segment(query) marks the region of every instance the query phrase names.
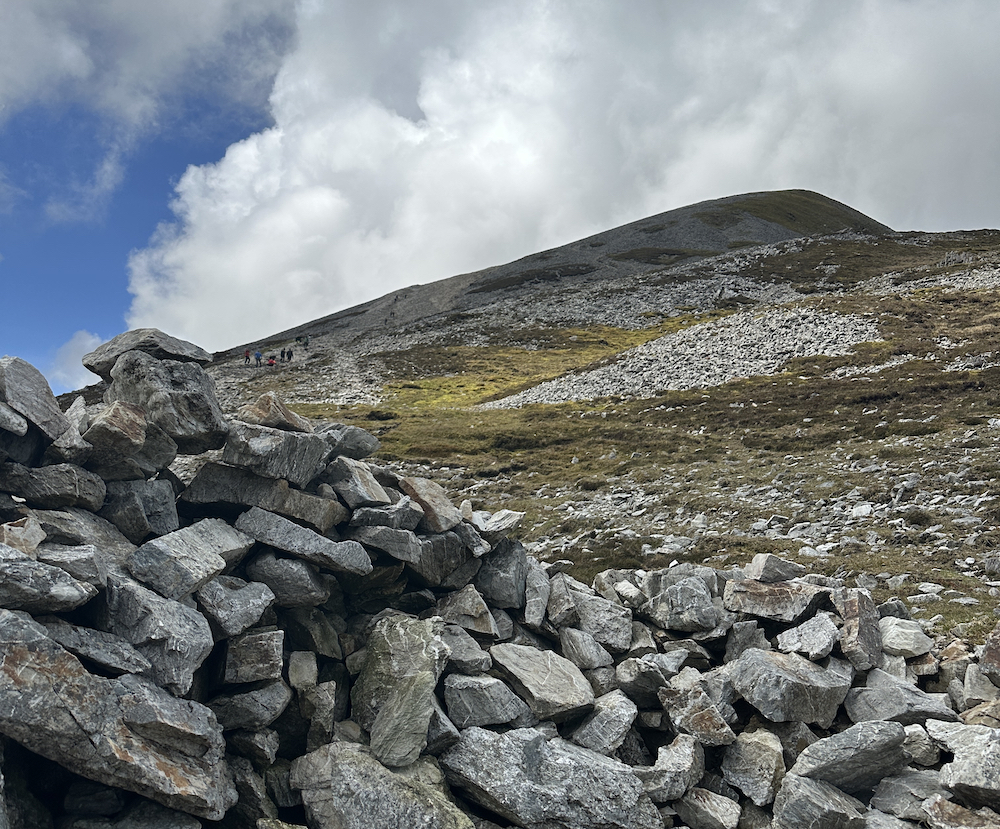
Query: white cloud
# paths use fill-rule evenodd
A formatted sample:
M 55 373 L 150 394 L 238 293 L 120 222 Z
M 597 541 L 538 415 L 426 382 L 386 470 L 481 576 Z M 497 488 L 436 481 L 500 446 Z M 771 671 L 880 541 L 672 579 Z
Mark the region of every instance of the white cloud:
M 175 223 L 160 228 L 149 246 L 131 256 L 132 325 L 155 325 L 214 349 L 244 342 L 401 287 L 495 264 L 682 204 L 741 192 L 792 187 L 814 188 L 900 228 L 996 224 L 1000 173 L 994 147 L 1000 113 L 992 102 L 1000 55 L 990 43 L 1000 22 L 1000 7 L 967 0 L 854 0 L 840 4 L 778 0 L 713 4 L 550 0 L 359 4 L 344 1 L 299 4 L 297 47 L 285 58 L 270 97 L 274 126 L 232 146 L 218 163 L 189 168 L 176 188 Z
M 45 374 L 53 386 L 54 391 L 58 394 L 65 391 L 78 389 L 99 381 L 99 377 L 83 367 L 81 360 L 83 356 L 107 340 L 86 330 L 79 330 L 65 343 L 57 349 L 54 359 Z

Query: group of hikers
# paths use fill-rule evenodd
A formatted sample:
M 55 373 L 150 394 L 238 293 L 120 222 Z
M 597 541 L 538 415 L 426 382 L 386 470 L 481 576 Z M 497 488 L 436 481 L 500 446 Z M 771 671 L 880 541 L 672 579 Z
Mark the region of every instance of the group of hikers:
M 265 364 L 270 367 L 276 366 L 279 360 L 278 355 L 272 354 L 265 359 L 263 353 L 258 349 L 253 352 L 256 367 L 260 367 Z M 293 356 L 293 350 L 290 346 L 281 349 L 280 356 L 280 363 L 292 362 Z M 296 337 L 296 343 L 302 343 L 306 348 L 309 344 L 309 337 L 307 335 L 303 337 Z M 251 349 L 246 348 L 244 365 L 251 365 Z

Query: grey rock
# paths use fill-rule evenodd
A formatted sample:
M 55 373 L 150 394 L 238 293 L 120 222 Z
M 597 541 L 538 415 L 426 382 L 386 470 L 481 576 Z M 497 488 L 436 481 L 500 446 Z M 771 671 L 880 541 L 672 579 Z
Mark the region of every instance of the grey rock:
M 924 633 L 922 628 L 918 622 L 890 617 L 886 617 L 879 620 L 879 624 L 884 651 L 889 654 L 902 656 L 908 659 L 929 653 L 934 641 Z
M 293 695 L 292 691 L 281 679 L 258 683 L 238 692 L 218 695 L 207 704 L 215 714 L 220 725 L 226 730 L 235 729 L 260 730 L 270 725 L 281 715 L 292 699 Z
M 592 635 L 584 631 L 573 628 L 562 628 L 559 632 L 561 650 L 563 655 L 582 670 L 586 670 L 614 665 L 614 660 L 610 653 L 597 642 Z
M 255 401 L 242 406 L 237 413 L 237 418 L 240 422 L 300 433 L 313 433 L 313 427 L 307 419 L 295 413 L 272 391 L 262 395 Z
M 440 586 L 449 589 L 457 589 L 466 585 L 475 577 L 482 565 L 481 559 L 473 559 L 454 531 L 421 538 L 422 549 L 419 561 L 409 563 L 408 567 L 426 584 L 432 587 Z
M 357 426 L 340 424 L 331 424 L 320 430 L 330 446 L 333 456 L 343 456 L 357 460 L 361 460 L 377 452 L 381 447 L 381 442 L 372 434 Z
M 5 404 L 29 423 L 37 427 L 49 442 L 54 441 L 70 428 L 70 423 L 60 409 L 44 376 L 36 369 L 21 358 L 5 356 L 0 359 L 0 402 Z M 21 429 L 3 430 L 12 437 L 27 437 L 27 432 L 18 433 Z
M 381 526 L 361 526 L 351 529 L 347 534 L 347 538 L 370 548 L 384 552 L 400 561 L 411 563 L 419 562 L 423 552 L 423 548 L 419 539 L 412 531 Z
M 528 704 L 534 714 L 541 719 L 549 719 L 558 722 L 590 711 L 595 701 L 594 695 L 589 683 L 577 667 L 567 660 L 550 651 L 540 651 L 532 647 L 505 643 L 491 647 L 490 652 L 496 669 L 508 679 L 514 689 Z
M 263 477 L 286 480 L 298 487 L 304 487 L 325 468 L 330 449 L 321 436 L 284 431 L 280 429 L 233 421 L 224 449 L 222 459 L 224 463 L 247 469 Z
M 771 650 L 771 644 L 764 632 L 757 622 L 752 621 L 735 622 L 726 640 L 726 648 L 723 661 L 727 663 L 739 658 L 746 650 L 753 648 L 764 650 Z
M 834 605 L 844 622 L 840 635 L 840 649 L 856 669 L 866 671 L 881 665 L 883 656 L 883 644 L 880 629 L 879 613 L 871 597 L 866 591 L 857 589 L 832 590 L 831 597 Z
M 720 621 L 720 613 L 713 601 L 713 597 L 704 580 L 696 576 L 690 576 L 674 584 L 666 585 L 657 593 L 650 596 L 648 603 L 641 607 L 642 615 L 665 629 L 687 632 L 712 630 Z
M 276 759 L 280 741 L 278 733 L 271 729 L 253 730 L 255 731 L 237 729 L 229 732 L 226 736 L 227 747 L 239 755 L 251 760 L 258 770 L 263 770 L 273 765 Z
M 308 721 L 308 729 L 306 737 L 306 750 L 311 751 L 335 739 L 337 735 L 338 720 L 344 718 L 342 699 L 339 684 L 335 681 L 324 681 L 302 692 L 299 696 L 299 711 Z
M 290 645 L 296 648 L 307 649 L 313 653 L 337 660 L 342 659 L 343 655 L 337 631 L 326 614 L 319 607 L 295 607 L 283 611 L 279 620 L 286 631 Z
M 92 817 L 86 818 L 78 817 L 60 825 L 60 829 L 200 829 L 203 825 L 201 821 L 194 817 L 149 801 L 139 801 L 122 810 L 113 817 L 104 818 Z
M 99 588 L 103 587 L 107 579 L 109 563 L 103 552 L 93 545 L 65 545 L 45 542 L 36 547 L 35 554 L 37 560 L 64 570 L 74 578 Z
M 78 396 L 64 414 L 69 424 L 68 428 L 52 443 L 45 449 L 44 460 L 50 463 L 66 462 L 82 466 L 90 457 L 93 447 L 82 438 L 82 431 L 85 431 L 88 419 L 84 397 Z
M 0 731 L 30 749 L 96 781 L 136 792 L 167 806 L 210 819 L 219 819 L 237 799 L 225 762 L 222 734 L 211 712 L 196 702 L 177 699 L 134 676 L 115 681 L 89 674 L 73 656 L 46 636 L 45 629 L 23 614 L 0 610 L 0 641 L 4 642 L 5 670 L 0 672 Z
M 502 509 L 488 517 L 480 529 L 484 537 L 490 542 L 495 543 L 507 537 L 519 528 L 526 513 Z
M 1000 621 L 986 638 L 979 660 L 980 671 L 1000 688 Z
M 928 720 L 925 726 L 932 739 L 954 755 L 952 760 L 941 767 L 939 780 L 943 786 L 955 793 L 962 802 L 973 807 L 1000 808 L 1000 776 L 996 773 L 1000 765 L 1000 731 L 989 727 Z
M 178 454 L 177 444 L 157 423 L 147 422 L 144 442 L 141 449 L 129 459 L 138 466 L 144 477 L 149 478 L 170 466 Z
M 460 738 L 460 732 L 447 716 L 438 700 L 437 696 L 432 696 L 432 714 L 428 728 L 426 754 L 437 756 L 458 742 Z
M 574 594 L 570 587 L 569 581 L 566 575 L 562 573 L 556 573 L 550 580 L 550 587 L 546 613 L 551 624 L 557 627 L 572 626 L 578 623 L 579 619 Z
M 28 425 L 27 421 L 5 403 L 0 402 L 0 429 L 11 433 L 19 437 L 25 436 L 28 429 Z
M 293 690 L 300 691 L 316 686 L 318 680 L 318 666 L 316 654 L 312 651 L 293 651 L 289 654 L 288 663 L 288 681 Z
M 30 506 L 46 509 L 58 509 L 66 507 L 79 507 L 96 512 L 103 505 L 106 494 L 105 482 L 98 476 L 72 464 L 59 464 L 34 469 L 30 469 L 14 462 L 0 463 L 0 491 L 20 495 Z
M 940 752 L 936 745 L 923 727 L 919 724 L 904 725 L 905 734 L 904 749 L 910 756 L 913 764 L 927 767 L 936 765 L 940 758 Z
M 927 815 L 923 805 L 924 801 L 936 795 L 940 795 L 950 799 L 951 793 L 941 785 L 938 774 L 933 771 L 904 770 L 897 776 L 887 776 L 879 782 L 870 801 L 871 807 L 899 818 L 917 821 L 926 820 Z
M 830 655 L 841 634 L 830 614 L 821 612 L 796 627 L 779 634 L 777 640 L 779 650 L 786 653 L 801 653 L 813 662 Z
M 88 660 L 101 666 L 103 670 L 116 675 L 129 673 L 142 674 L 149 672 L 152 667 L 151 663 L 128 642 L 115 634 L 75 625 L 53 616 L 42 616 L 37 621 L 45 627 L 48 636 L 71 653 L 82 659 Z
M 576 608 L 577 621 L 576 626 L 593 637 L 597 643 L 613 653 L 622 653 L 628 650 L 632 641 L 632 613 L 630 608 L 596 595 L 585 594 L 571 590 Z
M 29 514 L 17 520 L 0 524 L 0 542 L 21 551 L 33 558 L 38 558 L 37 551 L 39 546 L 45 539 L 45 533 L 35 515 Z
M 249 578 L 267 585 L 274 597 L 274 603 L 280 607 L 309 607 L 322 604 L 330 598 L 330 590 L 316 568 L 307 562 L 299 559 L 278 558 L 272 551 L 266 550 L 253 558 L 246 566 L 246 572 Z
M 237 635 L 258 622 L 262 615 L 274 602 L 275 596 L 272 590 L 265 584 L 258 582 L 248 582 L 232 576 L 218 576 L 202 587 L 196 594 L 199 607 L 212 626 L 219 634 L 219 638 L 226 638 Z
M 325 533 L 332 527 L 348 519 L 350 514 L 336 498 L 325 498 L 290 488 L 287 481 L 260 476 L 249 470 L 223 464 L 210 462 L 203 465 L 180 497 L 181 502 L 197 505 L 235 505 L 260 508 L 292 519 L 321 533 Z
M 446 677 L 444 683 L 444 698 L 448 719 L 460 729 L 476 726 L 502 725 L 519 720 L 523 722 L 531 719 L 530 708 L 504 683 L 496 677 L 452 675 Z
M 538 630 L 544 623 L 551 588 L 548 576 L 537 560 L 529 557 L 525 583 L 525 602 L 523 610 L 523 616 L 524 624 L 533 629 Z
M 492 658 L 460 625 L 450 624 L 444 627 L 440 634 L 442 639 L 449 649 L 448 669 L 465 674 L 474 675 L 486 673 L 492 666 Z
M 392 687 L 388 695 L 381 703 L 371 728 L 371 749 L 377 759 L 384 765 L 390 767 L 408 766 L 415 762 L 427 744 L 427 736 L 433 710 L 432 699 L 438 676 L 436 672 L 422 669 L 403 676 Z
M 399 480 L 402 491 L 420 505 L 425 512 L 420 527 L 430 533 L 440 533 L 448 531 L 460 524 L 462 520 L 461 512 L 449 500 L 445 491 L 439 484 L 428 479 L 416 477 L 406 477 Z
M 966 703 L 970 708 L 1000 699 L 1000 689 L 989 680 L 982 672 L 977 664 L 973 663 L 969 665 L 964 678 L 963 687 Z
M 392 501 L 384 489 L 376 480 L 366 463 L 341 456 L 332 461 L 324 470 L 321 477 L 324 482 L 330 484 L 349 509 L 353 510 L 363 507 L 377 507 L 390 505 Z
M 728 580 L 724 589 L 724 605 L 727 610 L 790 624 L 797 624 L 813 613 L 821 602 L 829 596 L 830 590 L 819 586 L 797 582 L 783 582 L 772 584 L 749 580 Z
M 488 554 L 482 557 L 482 564 L 474 580 L 474 584 L 487 602 L 494 607 L 505 608 L 523 608 L 525 601 L 525 589 L 528 566 L 527 557 L 523 546 L 518 542 L 507 539 L 500 543 Z
M 703 788 L 694 787 L 681 799 L 672 805 L 682 820 L 693 829 L 737 829 L 741 813 L 740 804 L 729 798 Z
M 463 731 L 460 741 L 441 756 L 440 760 L 450 784 L 487 809 L 522 827 L 562 827 L 578 829 L 662 829 L 663 821 L 630 768 L 614 760 L 557 738 L 548 740 L 536 729 L 516 729 L 501 735 L 475 727 Z
M 278 810 L 267 794 L 265 783 L 248 759 L 237 756 L 229 756 L 228 760 L 239 798 L 237 805 L 226 815 L 229 821 L 238 821 L 247 826 L 255 826 L 258 819 L 277 819 Z
M 859 801 L 826 782 L 787 774 L 775 799 L 773 829 L 802 829 L 806 827 L 829 829 L 864 829 L 866 807 Z
M 120 356 L 130 351 L 141 351 L 159 360 L 191 361 L 204 366 L 212 361 L 212 354 L 189 342 L 175 338 L 154 328 L 140 328 L 128 331 L 103 344 L 82 358 L 83 365 L 106 381 L 111 383 L 112 377 L 111 371 Z
M 131 351 L 121 355 L 111 370 L 112 381 L 105 395 L 106 402 L 120 401 L 137 405 L 145 411 L 147 420 L 156 424 L 175 442 L 181 454 L 195 454 L 222 447 L 228 435 L 228 425 L 216 398 L 214 383 L 198 364 L 171 360 L 158 360 L 140 351 Z
M 616 678 L 618 686 L 622 690 L 642 708 L 660 707 L 658 691 L 667 684 L 669 678 L 657 663 L 645 659 L 633 658 L 628 658 L 621 661 L 616 667 Z M 678 668 L 670 676 L 677 673 Z
M 262 543 L 267 544 L 325 569 L 364 575 L 372 572 L 373 568 L 370 558 L 361 545 L 355 541 L 335 542 L 289 520 L 254 506 L 239 517 L 235 523 L 236 528 Z
M 260 631 L 252 630 L 230 639 L 227 644 L 223 681 L 228 684 L 239 684 L 278 679 L 282 677 L 284 632 L 279 630 Z
M 956 713 L 934 697 L 879 669 L 874 669 L 868 673 L 865 686 L 851 689 L 845 700 L 845 710 L 854 723 L 875 720 L 890 720 L 905 725 L 925 722 L 928 718 L 952 721 L 957 720 Z
M 773 583 L 791 580 L 805 575 L 806 569 L 804 565 L 784 560 L 772 554 L 766 553 L 761 553 L 755 555 L 749 564 L 744 567 L 744 578 L 767 583 Z
M 456 625 L 471 632 L 494 638 L 499 638 L 499 633 L 494 619 L 485 601 L 473 585 L 469 585 L 456 592 L 446 595 L 438 602 L 437 613 L 445 622 Z
M 107 607 L 110 630 L 130 643 L 152 664 L 151 676 L 159 685 L 181 697 L 190 690 L 194 672 L 211 652 L 214 642 L 207 620 L 195 610 L 178 602 L 164 598 L 128 579 L 111 575 L 107 585 Z
M 703 682 L 696 680 L 692 682 L 685 676 L 679 674 L 658 690 L 658 697 L 676 732 L 690 734 L 698 739 L 704 746 L 716 746 L 727 745 L 735 741 L 736 735 L 729 726 L 724 715 L 714 703 Z
M 150 531 L 157 536 L 165 535 L 179 529 L 179 524 L 173 489 L 169 481 L 164 480 L 112 482 L 108 484 L 109 503 L 130 493 L 135 495 L 140 505 L 143 517 Z
M 146 516 L 141 499 L 136 492 L 129 490 L 108 499 L 108 503 L 100 511 L 100 516 L 113 524 L 131 543 L 140 544 L 154 532 Z
M 776 735 L 764 729 L 752 731 L 742 731 L 734 742 L 725 749 L 721 768 L 725 782 L 739 790 L 760 807 L 772 803 L 784 777 L 785 769 L 781 742 Z
M 570 733 L 569 738 L 572 742 L 601 754 L 610 756 L 620 748 L 632 727 L 638 712 L 636 704 L 618 689 L 596 698 L 593 710 L 578 727 Z
M 349 524 L 353 527 L 385 527 L 398 530 L 412 530 L 416 529 L 424 515 L 423 509 L 408 496 L 403 496 L 398 502 L 385 507 L 363 507 L 356 509 L 351 515 Z
M 668 745 L 659 747 L 655 764 L 650 767 L 634 767 L 633 771 L 642 783 L 645 792 L 654 803 L 665 803 L 679 799 L 702 778 L 705 771 L 705 758 L 704 749 L 695 737 L 685 734 L 680 734 Z
M 28 430 L 24 436 L 18 436 L 4 430 L 0 430 L 0 461 L 8 460 L 32 467 L 38 466 L 42 463 L 44 455 L 50 445 L 40 430 L 30 423 Z M 56 460 L 65 460 L 57 456 Z M 78 458 L 74 457 L 70 460 L 74 461 Z
M 113 570 L 132 554 L 136 548 L 114 525 L 86 510 L 79 508 L 68 508 L 61 510 L 35 510 L 34 514 L 46 535 L 47 542 L 71 546 L 92 545 L 97 548 L 108 566 L 109 570 Z
M 451 530 L 457 535 L 459 539 L 465 547 L 474 558 L 480 558 L 491 551 L 492 545 L 481 536 L 472 524 L 462 521 Z
M 68 611 L 81 606 L 97 595 L 97 589 L 91 584 L 77 580 L 60 568 L 33 559 L 23 552 L 0 543 L 0 570 L 4 577 L 0 581 L 0 607 L 12 610 L 23 610 L 34 613 L 42 613 Z
M 926 804 L 927 825 L 932 829 L 995 829 L 1000 826 L 1000 814 L 992 809 L 984 807 L 976 810 L 967 809 L 940 796 L 936 796 L 929 799 Z
M 739 694 L 772 722 L 796 721 L 827 726 L 832 722 L 851 685 L 851 677 L 837 671 L 823 668 L 797 655 L 752 649 L 745 652 L 738 660 L 728 663 L 727 670 Z
M 351 691 L 352 717 L 365 730 L 371 732 L 378 718 L 380 710 L 392 696 L 394 686 L 405 678 L 423 672 L 431 673 L 435 681 L 441 676 L 448 658 L 448 648 L 440 637 L 441 622 L 432 620 L 419 620 L 400 615 L 382 618 L 377 623 L 368 638 L 367 653 L 362 670 Z
M 125 564 L 134 577 L 148 585 L 167 598 L 178 599 L 193 593 L 223 571 L 228 565 L 238 563 L 254 543 L 253 538 L 234 528 L 221 519 L 207 518 L 192 525 L 149 541 L 138 548 Z
M 814 743 L 803 750 L 790 772 L 797 775 L 826 781 L 849 793 L 856 793 L 871 788 L 883 778 L 895 775 L 908 763 L 909 757 L 904 748 L 905 733 L 902 725 L 895 722 L 862 722 L 854 725 L 844 731 Z
M 404 776 L 386 769 L 367 747 L 346 743 L 330 743 L 293 762 L 290 783 L 301 791 L 309 825 L 315 829 L 373 829 L 377 827 L 420 827 L 424 829 L 474 829 L 471 820 L 445 795 L 440 787 L 429 783 L 417 775 Z
M 92 447 L 89 459 L 91 464 L 104 465 L 116 463 L 131 457 L 139 452 L 144 445 L 146 437 L 147 423 L 143 409 L 136 405 L 115 400 L 90 420 L 89 426 L 82 435 L 83 440 Z

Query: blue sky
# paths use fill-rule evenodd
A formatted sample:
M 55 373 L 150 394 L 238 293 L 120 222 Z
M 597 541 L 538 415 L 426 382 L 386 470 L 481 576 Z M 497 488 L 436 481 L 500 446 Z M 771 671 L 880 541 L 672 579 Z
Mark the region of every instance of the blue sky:
M 1000 96 L 999 5 L 987 0 L 722 0 L 708 4 L 694 0 L 508 0 L 351 3 L 346 0 L 172 0 L 164 5 L 122 0 L 20 0 L 0 5 L 0 278 L 5 294 L 0 354 L 16 354 L 39 366 L 59 392 L 91 381 L 78 364 L 82 353 L 129 327 L 152 325 L 216 351 L 404 287 L 496 264 L 683 204 L 742 192 L 795 187 L 818 190 L 901 230 L 1000 227 Z

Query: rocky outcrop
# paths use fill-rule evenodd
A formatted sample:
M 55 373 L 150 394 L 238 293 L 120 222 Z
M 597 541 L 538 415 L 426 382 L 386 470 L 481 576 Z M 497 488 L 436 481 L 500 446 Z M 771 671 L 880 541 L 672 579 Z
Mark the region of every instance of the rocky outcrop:
M 195 828 L 204 820 L 231 829 L 424 826 L 460 829 L 518 826 L 526 829 L 704 827 L 879 827 L 991 825 L 1000 806 L 999 765 L 1000 625 L 980 652 L 931 639 L 896 606 L 877 607 L 868 593 L 765 554 L 727 571 L 689 564 L 649 571 L 608 570 L 586 585 L 558 566 L 537 561 L 512 536 L 520 516 L 456 508 L 440 485 L 366 462 L 377 441 L 353 427 L 296 423 L 273 398 L 256 407 L 255 425 L 216 418 L 194 350 L 158 351 L 144 335 L 102 367 L 113 380 L 108 403 L 63 416 L 23 402 L 29 388 L 45 401 L 32 371 L 8 362 L 0 429 L 9 458 L 0 464 L 0 487 L 18 497 L 0 500 L 0 792 L 0 826 Z M 224 449 L 187 484 L 165 467 L 174 454 L 161 433 L 182 452 Z

